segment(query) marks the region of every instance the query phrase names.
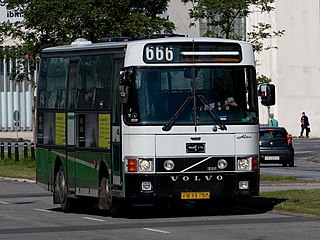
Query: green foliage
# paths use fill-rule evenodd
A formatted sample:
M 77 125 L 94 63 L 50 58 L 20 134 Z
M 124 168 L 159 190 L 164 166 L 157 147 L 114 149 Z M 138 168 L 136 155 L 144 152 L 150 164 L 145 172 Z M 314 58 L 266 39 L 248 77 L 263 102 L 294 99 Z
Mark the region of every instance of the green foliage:
M 259 84 L 266 83 L 270 83 L 272 81 L 271 78 L 268 77 L 262 74 L 258 76 L 257 79 L 257 83 Z
M 261 181 L 268 181 L 279 182 L 283 181 L 288 182 L 286 181 L 293 182 L 298 181 L 297 177 L 293 176 L 286 176 L 276 175 L 262 174 L 260 178 Z
M 251 14 L 250 6 L 255 6 L 261 13 L 266 12 L 268 13 L 274 10 L 273 4 L 275 0 L 180 0 L 185 3 L 190 2 L 193 4 L 193 8 L 189 10 L 189 16 L 195 20 L 206 19 L 208 20 L 207 24 L 209 28 L 206 32 L 205 36 L 217 37 L 235 39 L 239 39 L 244 37 L 236 34 L 234 28 L 236 20 L 247 17 Z M 284 34 L 284 30 L 270 32 L 271 25 L 269 24 L 260 23 L 256 26 L 253 26 L 254 30 L 253 32 L 248 33 L 248 40 L 254 44 L 255 50 L 260 51 L 264 49 L 261 40 L 275 36 L 280 36 Z M 220 28 L 220 32 L 216 30 Z M 270 48 L 269 45 L 266 49 Z
M 292 190 L 278 191 L 264 192 L 260 193 L 260 196 L 251 198 L 241 198 L 237 199 L 236 204 L 253 209 L 256 209 L 262 211 L 268 211 L 275 210 L 300 214 L 309 214 L 317 216 L 320 216 L 320 211 L 319 207 L 320 201 L 320 189 L 314 189 L 312 190 Z
M 269 45 L 264 47 L 263 40 L 269 39 L 275 37 L 281 37 L 285 32 L 285 30 L 271 31 L 272 27 L 270 24 L 264 23 L 259 22 L 257 26 L 253 26 L 253 31 L 247 33 L 247 40 L 251 42 L 253 44 L 255 52 L 257 53 L 261 52 L 265 50 L 268 50 L 272 48 L 277 48 L 278 47 Z
M 189 16 L 195 20 L 207 19 L 208 30 L 203 34 L 208 37 L 217 37 L 241 40 L 246 40 L 252 43 L 256 53 L 278 47 L 269 45 L 265 46 L 263 39 L 264 40 L 276 37 L 280 37 L 284 34 L 285 30 L 272 30 L 272 26 L 268 23 L 259 23 L 255 26 L 252 26 L 254 31 L 246 33 L 246 36 L 240 36 L 235 33 L 235 23 L 237 19 L 246 18 L 251 14 L 250 7 L 253 6 L 261 12 L 269 13 L 274 10 L 273 4 L 276 0 L 180 0 L 185 3 L 190 2 L 194 5 L 189 11 Z M 266 83 L 271 82 L 271 79 L 263 75 L 258 77 L 258 83 Z M 194 25 L 195 23 L 190 24 Z
M 214 30 L 210 30 L 205 33 L 206 36 L 211 36 L 226 38 L 232 38 L 235 36 L 234 29 L 234 24 L 237 18 L 240 18 L 248 16 L 249 12 L 248 8 L 252 1 L 253 0 L 182 0 L 183 3 L 192 2 L 193 8 L 189 10 L 190 17 L 196 20 L 204 19 L 208 19 L 208 26 L 212 26 L 215 30 L 216 29 L 220 28 L 223 35 L 219 36 L 219 33 L 214 31 Z
M 34 68 L 41 49 L 52 46 L 69 44 L 77 38 L 83 37 L 93 42 L 97 42 L 98 38 L 109 36 L 131 36 L 135 37 L 143 35 L 150 35 L 156 33 L 171 33 L 174 29 L 174 24 L 159 16 L 167 9 L 168 0 L 141 0 L 137 1 L 133 0 L 30 0 L 6 0 L 7 4 L 18 9 L 23 15 L 25 21 L 13 23 L 5 22 L 0 25 L 0 43 L 6 38 L 14 39 L 17 44 L 15 48 L 3 48 L 0 52 L 0 57 L 5 55 L 10 58 L 23 58 L 24 55 L 33 56 L 29 61 L 31 67 L 30 74 Z M 9 77 L 13 80 L 26 79 L 29 74 L 25 70 L 26 76 L 17 68 L 15 72 Z

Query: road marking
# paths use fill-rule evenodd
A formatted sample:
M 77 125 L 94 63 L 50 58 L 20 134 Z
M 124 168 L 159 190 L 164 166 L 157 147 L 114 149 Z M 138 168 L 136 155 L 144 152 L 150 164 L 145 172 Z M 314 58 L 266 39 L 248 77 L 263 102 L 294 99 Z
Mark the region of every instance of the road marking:
M 144 230 L 156 232 L 168 234 L 171 232 L 156 229 L 150 228 L 143 228 Z
M 1 204 L 9 204 L 9 203 L 4 201 L 0 201 Z
M 88 217 L 83 217 L 84 219 L 96 221 L 103 222 L 106 220 L 94 218 Z
M 40 209 L 36 208 L 32 210 L 43 212 L 49 213 L 53 213 L 53 211 L 44 209 Z

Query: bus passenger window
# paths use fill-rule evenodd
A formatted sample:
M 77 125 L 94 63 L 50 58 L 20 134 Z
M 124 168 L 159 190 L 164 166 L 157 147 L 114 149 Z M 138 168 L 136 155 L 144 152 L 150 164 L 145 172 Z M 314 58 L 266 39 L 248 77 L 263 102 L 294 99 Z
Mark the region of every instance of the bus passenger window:
M 48 69 L 47 88 L 47 107 L 51 109 L 64 109 L 65 107 L 65 102 L 66 82 L 68 69 L 69 59 L 67 58 L 52 58 L 50 61 Z
M 95 87 L 93 107 L 95 109 L 110 109 L 111 85 L 112 79 L 112 75 L 109 73 L 112 73 L 113 61 L 113 57 L 115 57 L 111 54 L 106 54 L 108 55 L 98 55 L 97 57 L 96 66 L 95 81 L 94 83 Z
M 78 127 L 77 131 L 78 141 L 77 146 L 82 147 L 94 147 L 92 148 L 98 147 L 98 133 L 99 135 L 98 128 L 98 114 L 79 114 L 77 118 L 78 120 Z
M 94 83 L 96 66 L 96 56 L 82 56 L 80 60 L 80 64 L 78 82 L 78 86 L 79 92 L 77 104 L 77 109 L 91 109 L 93 104 L 94 87 Z

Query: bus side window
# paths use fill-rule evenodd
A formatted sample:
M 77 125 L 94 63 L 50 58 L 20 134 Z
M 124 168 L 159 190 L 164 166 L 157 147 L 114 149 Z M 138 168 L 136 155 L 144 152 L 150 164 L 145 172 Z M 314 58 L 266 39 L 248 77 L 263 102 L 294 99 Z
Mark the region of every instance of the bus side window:
M 82 147 L 98 147 L 98 133 L 99 135 L 98 128 L 98 114 L 79 114 L 77 120 L 78 118 L 78 128 L 77 132 L 78 138 L 77 146 Z
M 77 103 L 77 109 L 91 109 L 93 104 L 94 87 L 94 83 L 96 64 L 96 56 L 82 56 L 80 60 L 80 64 L 78 80 L 78 89 L 80 90 Z
M 69 59 L 67 58 L 52 58 L 50 61 L 48 70 L 48 74 L 46 90 L 47 94 L 47 107 L 51 109 L 64 109 L 65 107 L 66 82 L 68 70 Z
M 94 91 L 93 108 L 96 109 L 110 109 L 111 100 L 111 81 L 112 83 L 111 77 L 112 77 L 110 73 L 112 72 L 113 60 L 114 56 L 111 54 L 106 54 L 104 55 L 99 55 L 98 54 L 96 64 L 97 62 L 96 69 L 94 87 L 95 87 Z
M 89 91 L 79 90 L 79 95 L 78 99 L 77 108 L 82 109 L 91 109 L 92 104 L 93 100 L 93 91 L 91 90 Z

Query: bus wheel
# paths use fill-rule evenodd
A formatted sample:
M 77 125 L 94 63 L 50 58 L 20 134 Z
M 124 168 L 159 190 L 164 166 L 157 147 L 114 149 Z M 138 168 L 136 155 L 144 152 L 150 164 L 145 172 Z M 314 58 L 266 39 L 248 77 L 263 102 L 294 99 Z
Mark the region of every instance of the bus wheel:
M 60 204 L 63 212 L 67 213 L 71 211 L 71 201 L 67 196 L 67 190 L 64 172 L 62 166 L 60 166 L 60 168 L 56 175 L 55 185 L 54 189 L 54 193 L 56 198 Z
M 110 216 L 114 218 L 118 218 L 130 215 L 132 208 L 131 210 L 130 204 L 131 206 L 130 201 L 127 201 L 123 199 L 119 199 L 119 198 L 114 197 L 113 196 L 112 201 L 110 208 Z
M 100 184 L 99 195 L 99 201 L 98 205 L 100 210 L 110 210 L 111 204 L 111 197 L 109 183 L 108 179 L 106 177 L 102 177 Z

